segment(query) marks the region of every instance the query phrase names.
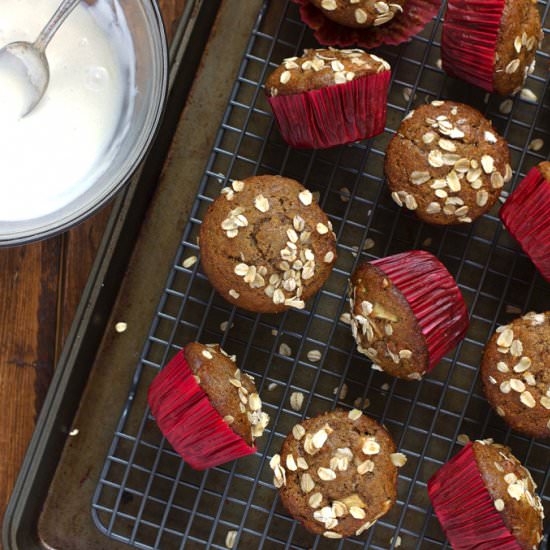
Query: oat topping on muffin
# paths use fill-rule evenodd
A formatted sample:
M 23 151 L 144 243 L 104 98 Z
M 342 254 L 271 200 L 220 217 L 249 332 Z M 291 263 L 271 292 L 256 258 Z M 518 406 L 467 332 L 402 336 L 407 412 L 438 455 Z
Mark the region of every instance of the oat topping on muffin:
M 541 23 L 536 0 L 506 0 L 496 45 L 494 75 L 494 86 L 496 92 L 506 96 L 520 91 L 527 76 L 534 72 L 536 60 L 536 50 L 541 40 L 542 34 Z
M 507 144 L 495 131 L 490 122 L 474 109 L 462 104 L 446 101 L 434 101 L 430 104 L 422 106 L 407 116 L 389 145 L 385 161 L 385 171 L 394 201 L 399 205 L 415 211 L 420 218 L 430 223 L 443 224 L 469 223 L 488 211 L 497 200 L 503 186 L 512 177 Z
M 266 82 L 266 90 L 269 96 L 289 95 L 322 88 L 326 86 L 346 83 L 363 76 L 380 73 L 391 69 L 389 63 L 374 54 L 370 54 L 360 49 L 348 49 L 340 50 L 333 48 L 327 49 L 306 49 L 301 57 L 292 57 L 285 59 L 281 65 L 270 75 Z
M 493 501 L 495 509 L 499 512 L 506 526 L 513 534 L 522 549 L 529 550 L 536 548 L 542 539 L 542 523 L 544 516 L 543 506 L 540 499 L 535 492 L 537 487 L 530 473 L 512 453 L 508 447 L 494 443 L 491 439 L 475 441 L 472 447 L 475 459 L 486 487 Z
M 230 187 L 226 187 L 210 207 L 203 221 L 200 232 L 201 260 L 204 270 L 213 286 L 230 302 L 250 311 L 267 312 L 278 312 L 291 307 L 303 310 L 306 300 L 318 291 L 328 276 L 336 259 L 335 237 L 330 221 L 313 199 L 312 193 L 294 180 L 277 176 L 256 176 L 243 181 L 234 181 Z
M 257 392 L 253 377 L 236 367 L 236 356 L 227 354 L 218 344 L 209 344 L 205 345 L 195 342 L 187 345 L 184 350 L 185 356 L 194 374 L 196 381 L 206 393 L 211 403 L 228 425 L 250 445 L 262 435 L 269 422 L 269 415 L 262 411 L 262 402 Z
M 315 417 L 296 425 L 286 439 L 280 454 L 274 455 L 269 464 L 274 473 L 274 485 L 279 488 L 282 501 L 292 516 L 299 520 L 308 531 L 335 539 L 360 534 L 369 528 L 391 508 L 396 498 L 397 467 L 403 467 L 407 460 L 404 454 L 395 452 L 395 446 L 389 434 L 384 428 L 357 409 L 349 411 L 338 410 Z
M 373 0 L 311 0 L 312 4 L 323 11 L 326 17 L 340 24 L 348 27 L 361 28 L 384 25 L 393 19 L 397 14 L 402 13 L 406 0 L 379 1 Z
M 550 437 L 550 313 L 539 313 L 531 312 L 507 325 L 499 327 L 485 349 L 481 370 L 484 389 L 488 399 L 499 415 L 515 429 L 536 437 Z

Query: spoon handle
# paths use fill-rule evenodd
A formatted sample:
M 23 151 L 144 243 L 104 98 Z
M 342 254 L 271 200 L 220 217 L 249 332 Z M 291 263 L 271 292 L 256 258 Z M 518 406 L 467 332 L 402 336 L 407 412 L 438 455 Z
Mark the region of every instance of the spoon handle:
M 34 47 L 40 51 L 44 52 L 49 43 L 61 25 L 80 2 L 80 0 L 63 0 L 56 11 L 43 29 L 34 43 Z

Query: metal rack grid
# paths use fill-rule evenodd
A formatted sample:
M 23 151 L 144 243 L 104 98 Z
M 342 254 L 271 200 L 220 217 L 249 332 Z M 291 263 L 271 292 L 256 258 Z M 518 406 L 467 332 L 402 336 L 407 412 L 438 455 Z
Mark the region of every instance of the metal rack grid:
M 96 525 L 108 536 L 142 549 L 224 548 L 227 531 L 237 530 L 237 548 L 394 548 L 399 536 L 403 548 L 429 550 L 449 547 L 430 506 L 425 484 L 431 475 L 460 448 L 461 433 L 473 438 L 490 437 L 507 444 L 533 473 L 548 513 L 550 509 L 550 445 L 540 440 L 530 440 L 508 430 L 500 418 L 492 412 L 481 393 L 477 372 L 484 344 L 498 324 L 506 323 L 523 311 L 550 309 L 550 289 L 499 223 L 497 208 L 471 226 L 439 228 L 426 225 L 393 204 L 383 181 L 383 152 L 405 113 L 428 99 L 448 98 L 466 101 L 484 112 L 511 144 L 515 185 L 532 166 L 547 158 L 550 147 L 550 89 L 546 80 L 550 46 L 550 4 L 539 0 L 546 38 L 538 55 L 538 70 L 525 84 L 540 98 L 537 104 L 515 97 L 509 114 L 503 114 L 502 98 L 489 95 L 446 77 L 439 65 L 441 14 L 408 44 L 378 50 L 393 66 L 386 133 L 374 139 L 324 151 L 291 151 L 280 138 L 263 93 L 262 83 L 273 66 L 316 42 L 301 22 L 295 5 L 289 0 L 265 3 L 254 28 L 185 231 L 140 360 L 93 499 L 92 512 Z M 319 202 L 331 219 L 338 238 L 339 258 L 330 280 L 304 311 L 293 311 L 277 316 L 251 314 L 230 306 L 211 289 L 198 263 L 186 269 L 182 264 L 187 257 L 198 254 L 197 235 L 203 214 L 224 184 L 258 173 L 280 173 L 297 179 L 319 194 Z M 351 407 L 354 403 L 387 426 L 409 461 L 399 474 L 398 501 L 394 508 L 361 538 L 332 541 L 310 535 L 286 514 L 277 497 L 268 463 L 295 422 L 336 406 Z M 422 382 L 403 382 L 369 369 L 369 360 L 356 353 L 348 326 L 339 318 L 347 309 L 345 293 L 349 275 L 359 261 L 421 247 L 436 254 L 456 277 L 471 312 L 471 327 L 466 339 Z M 272 420 L 256 455 L 200 473 L 187 467 L 162 437 L 145 403 L 146 390 L 155 373 L 188 341 L 217 342 L 237 356 L 240 367 L 255 376 L 264 405 Z M 306 395 L 300 413 L 291 409 L 288 398 L 294 390 Z M 323 355 L 319 362 L 308 361 L 307 351 L 318 348 Z M 537 153 L 527 146 L 537 137 L 545 141 Z

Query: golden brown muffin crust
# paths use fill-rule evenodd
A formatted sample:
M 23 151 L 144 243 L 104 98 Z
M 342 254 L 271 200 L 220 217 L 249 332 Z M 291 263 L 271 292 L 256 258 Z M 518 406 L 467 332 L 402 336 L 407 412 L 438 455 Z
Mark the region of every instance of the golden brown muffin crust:
M 392 507 L 396 499 L 397 467 L 405 464 L 406 456 L 395 452 L 395 445 L 387 430 L 373 420 L 355 409 L 349 412 L 338 410 L 309 419 L 294 427 L 283 443 L 281 454 L 273 457 L 270 464 L 274 472 L 274 483 L 279 489 L 282 502 L 292 516 L 301 522 L 308 531 L 330 538 L 340 538 L 360 534 L 371 526 Z
M 361 77 L 390 70 L 390 65 L 383 59 L 359 49 L 338 50 L 330 47 L 330 49 L 306 49 L 302 57 L 293 57 L 285 59 L 281 65 L 271 73 L 266 82 L 266 93 L 271 96 L 295 94 L 318 89 L 328 86 L 345 83 Z
M 386 1 L 368 0 L 310 0 L 312 4 L 321 10 L 327 18 L 344 26 L 355 28 L 365 28 L 375 26 L 379 26 L 389 22 L 399 13 L 403 12 L 403 7 L 407 0 L 390 0 Z
M 292 307 L 301 309 L 305 307 L 305 301 L 319 291 L 331 271 L 336 259 L 336 243 L 331 224 L 326 215 L 313 199 L 312 193 L 294 180 L 278 176 L 255 176 L 242 181 L 234 181 L 210 206 L 204 218 L 200 231 L 201 264 L 210 282 L 223 297 L 231 303 L 250 311 L 276 313 Z
M 269 421 L 268 415 L 261 410 L 262 404 L 257 392 L 254 380 L 250 375 L 243 373 L 237 368 L 234 356 L 230 357 L 217 345 L 204 345 L 194 341 L 184 348 L 185 359 L 194 373 L 199 384 L 207 395 L 209 400 L 213 406 L 235 433 L 244 439 L 248 445 L 253 445 L 255 439 L 261 436 Z
M 473 448 L 474 456 L 485 485 L 506 526 L 512 533 L 523 550 L 531 550 L 538 547 L 543 535 L 543 508 L 540 499 L 535 492 L 536 486 L 529 472 L 517 459 L 511 452 L 509 448 L 493 443 L 489 440 L 473 442 Z
M 495 70 L 493 80 L 493 84 L 496 92 L 502 95 L 509 95 L 520 91 L 528 74 L 533 73 L 537 47 L 542 37 L 541 22 L 536 0 L 506 0 L 498 36 L 495 55 Z
M 532 312 L 506 325 L 498 328 L 486 346 L 481 368 L 481 373 L 484 390 L 488 400 L 499 415 L 514 429 L 533 437 L 550 438 L 550 312 L 540 314 Z
M 546 161 L 541 163 L 538 166 L 538 168 L 544 178 L 549 182 L 550 182 L 550 162 Z
M 351 278 L 350 296 L 352 328 L 358 351 L 371 359 L 373 363 L 390 375 L 405 379 L 420 379 L 429 367 L 429 353 L 425 338 L 410 306 L 403 295 L 378 267 L 366 262 L 356 269 Z
M 389 144 L 385 160 L 385 172 L 393 200 L 398 204 L 416 212 L 419 218 L 430 223 L 444 225 L 462 223 L 469 223 L 490 210 L 497 200 L 505 183 L 511 179 L 510 155 L 506 141 L 496 133 L 491 124 L 480 112 L 466 105 L 448 101 L 434 101 L 430 104 L 423 105 L 405 117 L 397 133 Z

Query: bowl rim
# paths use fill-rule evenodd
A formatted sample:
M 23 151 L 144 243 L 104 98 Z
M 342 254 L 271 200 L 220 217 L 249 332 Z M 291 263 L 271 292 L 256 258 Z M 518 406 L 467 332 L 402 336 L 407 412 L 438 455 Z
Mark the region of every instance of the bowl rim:
M 166 31 L 159 5 L 155 0 L 146 0 L 145 5 L 151 8 L 154 19 L 152 27 L 153 32 L 158 32 L 161 62 L 159 69 L 161 77 L 159 96 L 159 101 L 152 116 L 154 121 L 142 147 L 136 155 L 124 176 L 108 191 L 93 201 L 86 209 L 74 214 L 69 214 L 61 219 L 59 223 L 55 222 L 47 226 L 40 227 L 35 230 L 24 230 L 11 236 L 0 237 L 0 249 L 34 243 L 57 236 L 80 224 L 95 214 L 108 203 L 124 188 L 128 185 L 150 151 L 157 137 L 166 108 L 168 93 L 169 71 L 169 49 Z

